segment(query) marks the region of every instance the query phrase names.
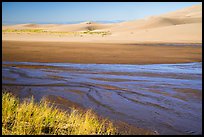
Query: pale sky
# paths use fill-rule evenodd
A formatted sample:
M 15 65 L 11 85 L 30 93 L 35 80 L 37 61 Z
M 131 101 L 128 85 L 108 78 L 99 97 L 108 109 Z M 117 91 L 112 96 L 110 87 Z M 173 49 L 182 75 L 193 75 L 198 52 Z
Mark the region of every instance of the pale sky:
M 69 22 L 92 21 L 114 21 L 121 20 L 123 21 L 134 20 L 142 18 L 149 16 L 162 14 L 180 9 L 194 5 L 202 4 L 202 2 L 2 2 L 2 23 L 65 23 Z

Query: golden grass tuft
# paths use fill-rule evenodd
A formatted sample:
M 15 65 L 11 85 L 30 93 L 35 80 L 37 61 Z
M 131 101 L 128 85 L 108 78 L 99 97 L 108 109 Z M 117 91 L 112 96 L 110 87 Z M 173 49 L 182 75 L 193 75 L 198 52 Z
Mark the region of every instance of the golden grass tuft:
M 20 103 L 19 99 L 7 92 L 3 92 L 2 95 L 2 134 L 5 135 L 88 135 L 92 134 L 103 135 L 107 135 L 116 134 L 116 129 L 111 122 L 107 119 L 102 119 L 97 116 L 92 110 L 88 110 L 84 112 L 82 112 L 76 109 L 72 108 L 70 112 L 66 112 L 59 109 L 50 104 L 44 99 L 39 103 L 35 103 L 33 97 L 24 101 Z

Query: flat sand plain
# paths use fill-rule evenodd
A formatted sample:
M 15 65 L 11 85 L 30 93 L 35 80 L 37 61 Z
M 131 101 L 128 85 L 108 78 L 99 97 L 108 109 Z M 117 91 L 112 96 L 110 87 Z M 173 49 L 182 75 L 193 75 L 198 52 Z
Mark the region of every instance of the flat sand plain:
M 66 42 L 33 42 L 11 41 L 2 41 L 2 61 L 32 62 L 38 62 L 75 63 L 108 64 L 160 64 L 177 63 L 198 62 L 202 62 L 202 46 L 199 44 L 187 44 L 183 45 L 171 44 L 167 45 L 163 44 L 118 44 L 103 43 L 105 44 L 99 43 L 88 43 Z

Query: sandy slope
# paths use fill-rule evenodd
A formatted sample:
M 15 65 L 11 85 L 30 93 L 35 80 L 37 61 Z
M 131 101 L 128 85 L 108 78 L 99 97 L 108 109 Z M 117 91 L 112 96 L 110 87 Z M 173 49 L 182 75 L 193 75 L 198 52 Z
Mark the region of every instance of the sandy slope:
M 77 24 L 22 24 L 10 26 L 2 26 L 3 30 L 8 29 L 42 29 L 46 31 L 57 32 L 81 32 L 89 30 L 94 31 L 107 31 L 111 32 L 111 35 L 106 35 L 104 38 L 100 35 L 82 35 L 84 36 L 78 35 L 75 36 L 71 35 L 64 35 L 60 36 L 51 34 L 28 34 L 30 35 L 24 34 L 17 34 L 19 35 L 8 33 L 3 33 L 2 39 L 5 40 L 31 41 L 61 41 L 72 42 L 76 41 L 77 42 L 114 43 L 139 43 L 143 42 L 143 43 L 147 42 L 176 43 L 202 43 L 202 5 L 194 5 L 196 6 L 189 7 L 182 9 L 169 13 L 157 16 L 153 16 L 143 19 L 125 22 L 119 23 L 108 24 L 104 24 L 93 22 L 85 22 Z
M 110 29 L 119 37 L 121 37 L 125 36 L 132 40 L 138 41 L 167 42 L 195 42 L 201 43 L 202 41 L 202 5 L 196 5 L 198 6 L 194 6 L 177 11 L 170 13 L 158 16 L 154 16 L 144 19 L 133 21 L 121 23 Z

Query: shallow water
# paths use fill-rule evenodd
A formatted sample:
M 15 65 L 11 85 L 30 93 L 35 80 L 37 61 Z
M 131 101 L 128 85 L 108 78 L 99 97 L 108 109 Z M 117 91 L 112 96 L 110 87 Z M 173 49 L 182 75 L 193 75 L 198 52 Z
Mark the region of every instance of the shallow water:
M 91 108 L 100 114 L 114 119 L 121 120 L 136 126 L 156 131 L 160 134 L 202 134 L 202 63 L 167 64 L 141 65 L 124 65 L 102 64 L 81 64 L 59 63 L 42 63 L 20 62 L 3 62 L 2 69 L 2 84 L 10 86 L 22 86 L 23 88 L 22 96 L 25 96 L 30 93 L 40 100 L 44 96 L 53 95 L 63 97 L 79 104 L 87 108 Z M 34 67 L 38 65 L 38 69 Z

